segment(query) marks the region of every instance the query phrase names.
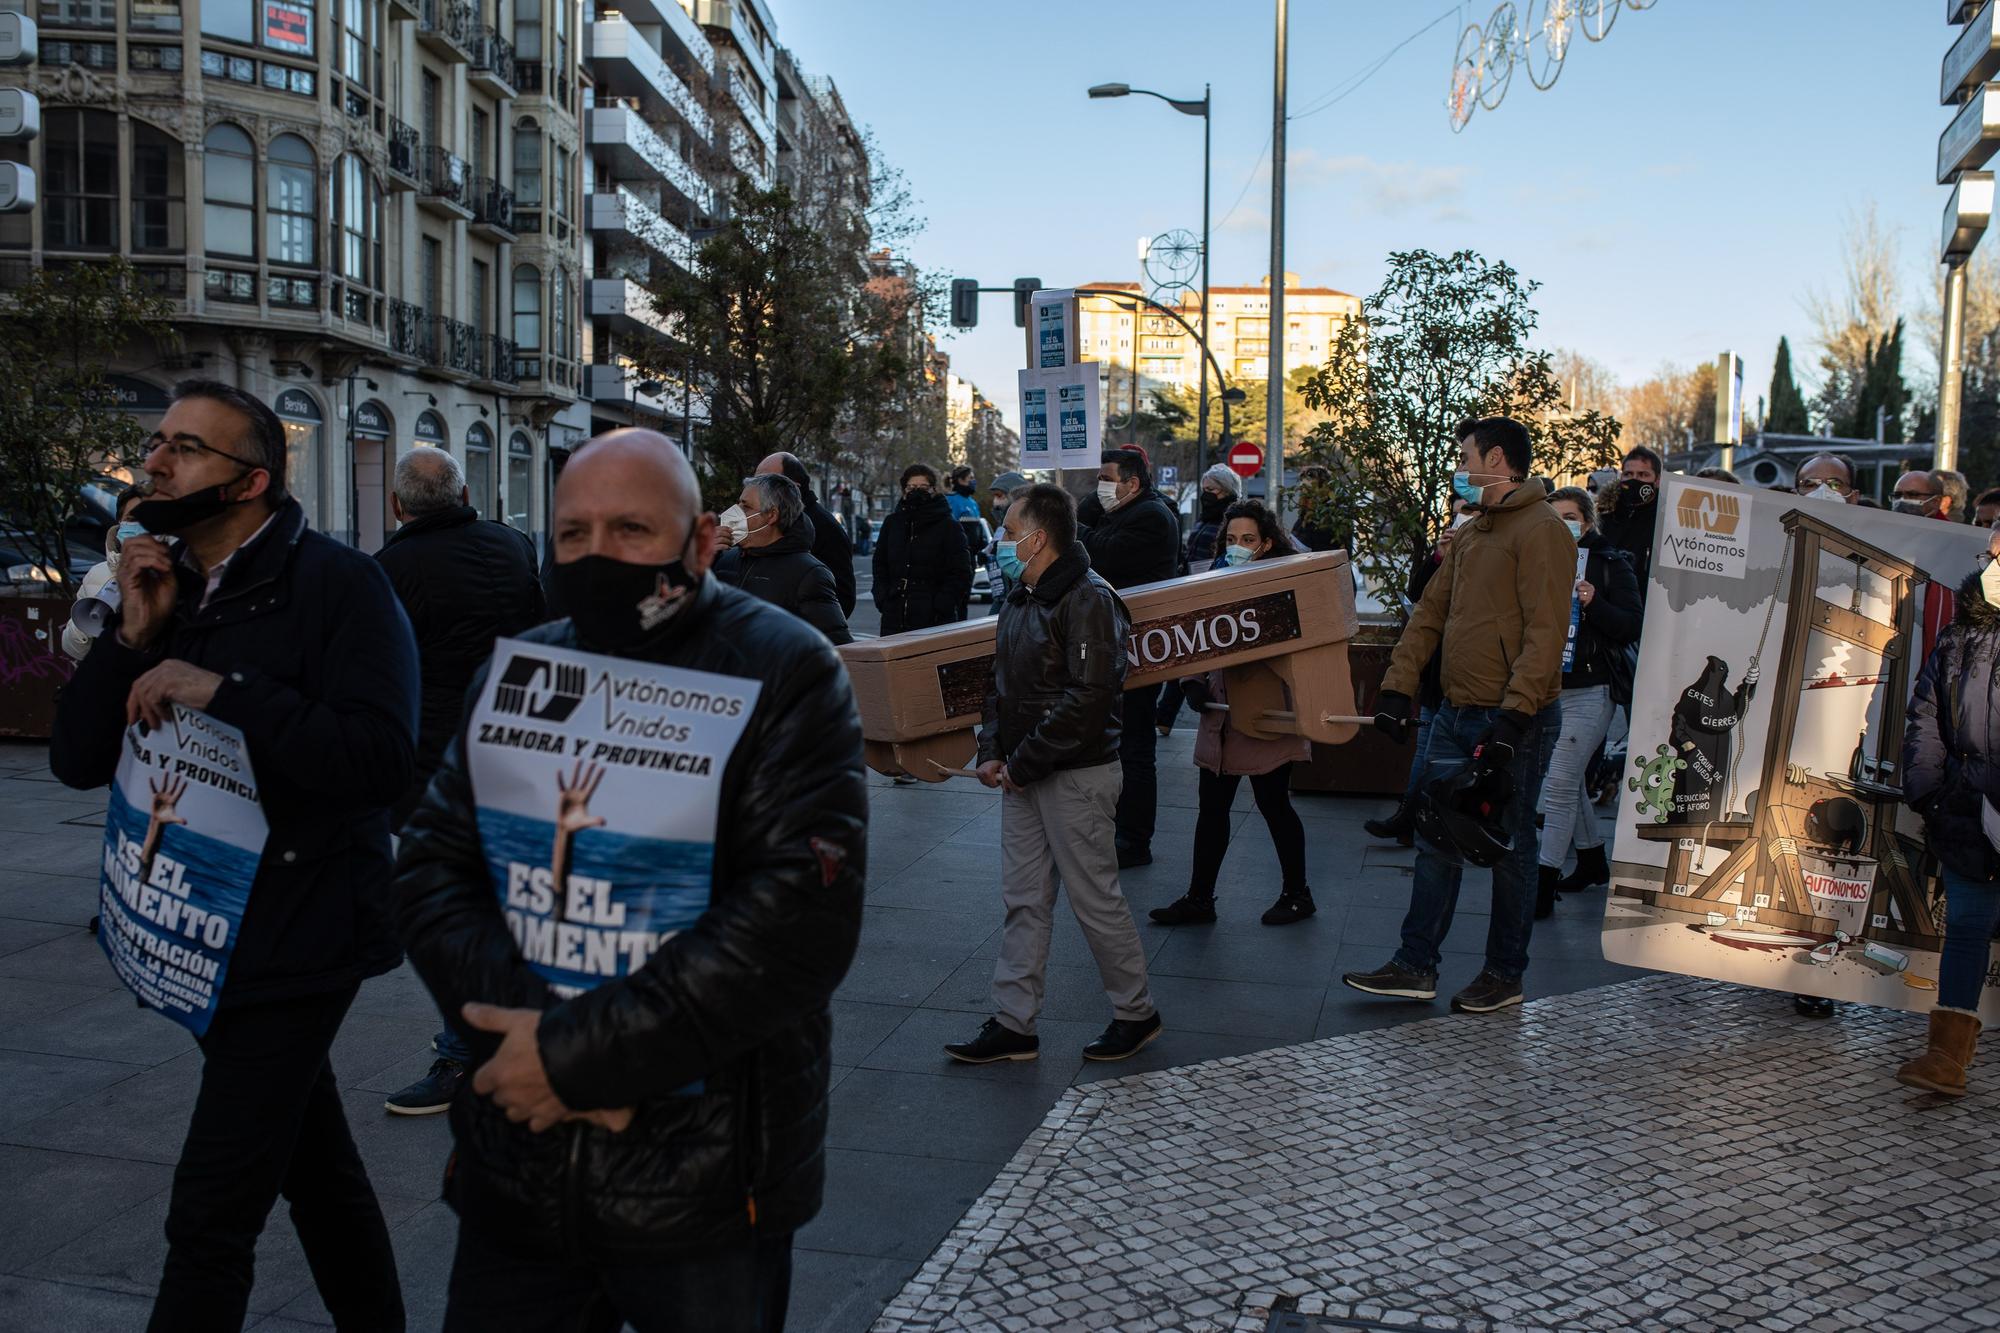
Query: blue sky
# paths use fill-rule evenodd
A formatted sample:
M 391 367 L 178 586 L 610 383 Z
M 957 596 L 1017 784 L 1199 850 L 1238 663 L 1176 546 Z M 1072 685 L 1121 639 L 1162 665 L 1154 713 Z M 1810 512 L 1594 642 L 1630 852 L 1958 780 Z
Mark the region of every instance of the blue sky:
M 1913 345 L 1928 345 L 1922 319 L 1947 189 L 1934 183 L 1935 142 L 1950 117 L 1937 98 L 1940 62 L 1954 35 L 1935 0 L 1674 0 L 1621 14 L 1604 42 L 1575 41 L 1556 87 L 1539 92 L 1518 68 L 1504 102 L 1454 135 L 1442 107 L 1454 50 L 1467 21 L 1486 22 L 1491 3 L 1454 7 L 1437 0 L 1292 0 L 1288 267 L 1308 280 L 1364 295 L 1377 285 L 1390 250 L 1474 248 L 1541 282 L 1542 345 L 1577 347 L 1629 381 L 1733 349 L 1745 358 L 1747 396 L 1765 394 L 1777 337 L 1791 336 L 1796 361 L 1811 366 L 1806 294 L 1841 288 L 1840 237 L 1847 220 L 1872 204 L 1901 240 Z M 1256 282 L 1268 269 L 1269 172 L 1257 164 L 1271 129 L 1273 4 L 1268 0 L 772 0 L 780 38 L 809 70 L 833 76 L 854 114 L 908 174 L 930 226 L 910 251 L 921 266 L 999 286 L 1028 275 L 1054 285 L 1136 277 L 1137 238 L 1200 223 L 1200 123 L 1148 98 L 1089 102 L 1088 85 L 1116 80 L 1182 97 L 1214 84 L 1214 282 Z M 1004 298 L 985 297 L 979 329 L 945 339 L 954 364 L 1014 417 L 1022 341 Z M 1297 114 L 1432 19 L 1455 9 L 1349 97 L 1309 118 Z

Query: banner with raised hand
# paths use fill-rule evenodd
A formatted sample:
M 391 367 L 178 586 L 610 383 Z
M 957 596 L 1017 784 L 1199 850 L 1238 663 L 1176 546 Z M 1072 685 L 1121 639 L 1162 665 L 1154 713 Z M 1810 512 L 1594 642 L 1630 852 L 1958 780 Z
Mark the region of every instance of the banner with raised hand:
M 205 1034 L 219 1001 L 268 832 L 242 732 L 203 713 L 175 704 L 169 727 L 150 731 L 140 722 L 127 729 L 109 801 L 100 888 L 100 943 L 118 976 L 143 1002 L 199 1035 Z
M 525 958 L 560 994 L 571 995 L 638 970 L 667 937 L 695 923 L 710 902 L 721 779 L 755 705 L 762 682 L 507 639 L 497 643 L 488 678 L 467 724 L 466 752 L 484 855 L 506 920 Z
M 1607 960 L 1795 992 L 1925 1012 L 1935 1004 L 1945 898 L 1922 819 L 1903 802 L 1901 763 L 1907 715 L 1917 677 L 1987 546 L 1986 530 L 1844 503 L 1672 476 L 1663 480 L 1626 760 L 1617 791 L 1616 840 L 1602 942 Z M 2000 1021 L 2000 966 L 1993 966 L 1981 1008 Z

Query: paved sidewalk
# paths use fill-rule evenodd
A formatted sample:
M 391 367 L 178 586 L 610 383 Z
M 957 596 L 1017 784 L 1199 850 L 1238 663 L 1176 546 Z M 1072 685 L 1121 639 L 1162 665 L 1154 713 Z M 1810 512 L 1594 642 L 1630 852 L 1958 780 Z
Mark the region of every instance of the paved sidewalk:
M 1490 1020 L 1443 1019 L 1071 1089 L 878 1323 L 877 1330 L 1076 1328 L 1264 1331 L 1283 1309 L 1324 1320 L 1289 1327 L 1448 1330 L 1809 1329 L 1973 1330 L 2000 1326 L 2000 1171 L 1989 1092 L 1960 1101 L 1909 1092 L 1889 1076 L 1922 1037 L 1916 1016 L 1851 1006 L 1836 1023 L 1801 1019 L 1771 1005 L 1768 994 L 1701 980 L 1660 976 L 1539 1002 Z
M 1276 856 L 1245 791 L 1215 927 L 1165 930 L 1142 918 L 1184 890 L 1196 800 L 1188 729 L 1161 744 L 1161 813 L 1155 865 L 1126 875 L 1168 1032 L 1131 1063 L 1086 1068 L 1079 1049 L 1110 1017 L 1074 919 L 1058 910 L 1040 1062 L 980 1068 L 950 1065 L 937 1048 L 974 1030 L 984 1014 L 998 927 L 998 798 L 972 783 L 871 788 L 870 887 L 861 951 L 835 1003 L 835 1068 L 826 1211 L 799 1236 L 792 1329 L 859 1330 L 873 1323 L 1071 1086 L 1431 1017 L 1442 1007 L 1376 1002 L 1338 986 L 1338 972 L 1387 958 L 1406 902 L 1411 853 L 1366 842 L 1359 822 L 1386 809 L 1386 802 L 1300 796 L 1319 915 L 1301 926 L 1272 930 L 1256 922 L 1278 887 Z M 40 746 L 0 743 L 0 1141 L 0 1329 L 139 1330 L 163 1259 L 166 1194 L 199 1069 L 192 1041 L 160 1016 L 136 1010 L 84 928 L 94 910 L 104 797 L 55 785 Z M 404 968 L 367 984 L 332 1053 L 352 1124 L 393 1229 L 413 1330 L 438 1327 L 456 1220 L 435 1198 L 449 1137 L 443 1118 L 389 1118 L 381 1098 L 425 1071 L 437 1018 L 424 990 Z M 260 1243 L 253 1326 L 269 1333 L 328 1325 L 288 1219 L 279 1208 Z M 1537 931 L 1530 993 L 1550 994 L 1640 975 L 1603 962 L 1596 943 L 1601 899 L 1592 894 Z M 1452 939 L 1442 984 L 1455 988 L 1476 973 L 1487 923 L 1483 877 L 1474 877 Z M 1752 1003 L 1783 1015 L 1789 1002 L 1765 996 Z

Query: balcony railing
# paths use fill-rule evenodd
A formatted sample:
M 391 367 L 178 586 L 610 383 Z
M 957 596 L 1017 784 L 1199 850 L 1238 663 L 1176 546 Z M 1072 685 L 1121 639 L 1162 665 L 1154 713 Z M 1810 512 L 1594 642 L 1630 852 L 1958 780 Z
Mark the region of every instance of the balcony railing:
M 520 96 L 535 95 L 543 96 L 566 108 L 572 108 L 574 83 L 566 73 L 552 73 L 544 62 L 516 60 L 514 86 Z
M 420 161 L 421 194 L 427 198 L 440 200 L 459 209 L 470 211 L 471 176 L 468 164 L 461 158 L 437 145 L 427 145 L 422 150 Z
M 429 318 L 421 307 L 392 297 L 389 303 L 389 331 L 391 352 L 411 357 L 427 364 L 432 361 L 432 327 Z
M 392 116 L 388 121 L 387 150 L 389 172 L 415 183 L 419 173 L 420 139 L 414 127 Z
M 469 76 L 475 81 L 489 85 L 489 90 L 501 96 L 511 96 L 519 86 L 516 82 L 517 68 L 514 46 L 495 29 L 482 22 L 475 21 L 470 24 L 468 43 L 470 58 Z
M 417 30 L 420 39 L 458 61 L 467 59 L 472 29 L 476 25 L 477 11 L 465 0 L 420 0 Z
M 633 108 L 614 105 L 593 107 L 589 113 L 588 135 L 591 146 L 619 148 L 629 152 L 635 163 L 627 159 L 622 165 L 628 168 L 643 164 L 645 169 L 658 176 L 688 200 L 699 213 L 710 216 L 715 211 L 713 191 L 694 168 Z
M 437 369 L 477 375 L 483 374 L 484 348 L 476 331 L 471 325 L 446 316 L 433 315 L 429 317 L 432 327 L 432 355 L 428 364 Z
M 473 224 L 492 231 L 506 233 L 511 236 L 514 232 L 515 197 L 511 190 L 490 177 L 477 177 L 472 180 L 470 201 L 473 213 Z
M 488 377 L 492 381 L 511 385 L 519 382 L 519 362 L 516 345 L 512 340 L 491 335 L 488 339 L 487 359 Z

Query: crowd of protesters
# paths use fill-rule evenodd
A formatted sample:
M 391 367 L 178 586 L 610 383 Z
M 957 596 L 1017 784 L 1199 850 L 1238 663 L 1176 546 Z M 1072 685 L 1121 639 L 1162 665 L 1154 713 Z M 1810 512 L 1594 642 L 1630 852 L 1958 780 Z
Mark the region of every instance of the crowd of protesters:
M 159 727 L 177 705 L 207 712 L 245 735 L 270 831 L 203 1053 L 201 1085 L 171 1189 L 155 1329 L 240 1327 L 248 1304 L 257 1236 L 282 1195 L 337 1326 L 395 1330 L 405 1322 L 389 1233 L 348 1125 L 329 1051 L 362 982 L 409 958 L 444 1016 L 430 1073 L 386 1102 L 399 1115 L 451 1112 L 454 1148 L 441 1189 L 460 1219 L 446 1329 L 783 1327 L 794 1233 L 820 1208 L 831 1052 L 829 1002 L 853 957 L 861 926 L 868 807 L 859 718 L 839 655 L 855 603 L 852 539 L 790 453 L 767 457 L 721 515 L 706 512 L 693 469 L 674 443 L 648 430 L 617 430 L 577 450 L 554 487 L 551 564 L 540 576 L 529 539 L 476 513 L 454 458 L 422 447 L 399 460 L 392 501 L 399 528 L 374 560 L 311 530 L 286 485 L 286 431 L 267 405 L 230 385 L 193 380 L 177 387 L 93 584 L 102 620 L 63 644 L 80 663 L 58 706 L 50 767 L 74 787 L 108 783 L 133 720 Z M 1236 907 L 1219 888 L 1245 778 L 1281 868 L 1263 925 L 1293 927 L 1316 916 L 1305 831 L 1290 792 L 1307 740 L 1250 734 L 1231 721 L 1225 671 L 1128 691 L 1126 588 L 1344 548 L 1354 537 L 1327 520 L 1330 473 L 1305 468 L 1292 529 L 1223 466 L 1204 472 L 1186 534 L 1143 449 L 1107 450 L 1090 497 L 1011 473 L 992 479 L 984 512 L 972 471 L 911 465 L 874 541 L 874 596 L 886 635 L 965 620 L 977 563 L 992 562 L 998 618 L 974 776 L 1001 793 L 1000 936 L 989 1019 L 945 1055 L 969 1063 L 1034 1059 L 1058 886 L 1093 952 L 1111 1020 L 1082 1056 L 1124 1060 L 1165 1032 L 1120 871 L 1153 862 L 1159 739 L 1190 709 L 1199 799 L 1186 892 L 1148 915 L 1159 926 L 1203 927 Z M 1448 529 L 1408 582 L 1409 617 L 1374 700 L 1373 727 L 1412 757 L 1405 799 L 1369 833 L 1417 846 L 1410 902 L 1393 956 L 1342 981 L 1377 997 L 1434 1000 L 1466 865 L 1493 871 L 1483 967 L 1451 997 L 1453 1010 L 1483 1015 L 1521 1003 L 1535 920 L 1611 878 L 1591 766 L 1630 708 L 1664 462 L 1640 447 L 1595 492 L 1535 478 L 1527 429 L 1499 416 L 1461 424 Z M 467 701 L 479 697 L 498 638 L 755 681 L 758 689 L 722 776 L 707 905 L 693 926 L 661 936 L 649 961 L 581 992 L 555 986 L 523 958 L 485 852 L 468 748 Z M 2000 856 L 1981 824 L 2000 797 L 1993 729 L 2000 656 L 2000 534 L 1978 572 L 1926 614 L 1925 656 L 1904 748 L 1905 791 L 1944 866 L 1948 928 L 1929 1049 L 1897 1074 L 1913 1087 L 1963 1092 L 1988 944 L 2000 922 Z M 2000 490 L 1972 496 L 1961 475 L 1911 470 L 1896 480 L 1894 508 L 1944 521 L 2000 518 Z M 1807 500 L 1866 505 L 1852 461 L 1824 453 L 1800 466 L 1793 490 Z M 592 827 L 587 792 L 564 789 L 563 828 Z

